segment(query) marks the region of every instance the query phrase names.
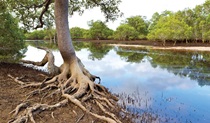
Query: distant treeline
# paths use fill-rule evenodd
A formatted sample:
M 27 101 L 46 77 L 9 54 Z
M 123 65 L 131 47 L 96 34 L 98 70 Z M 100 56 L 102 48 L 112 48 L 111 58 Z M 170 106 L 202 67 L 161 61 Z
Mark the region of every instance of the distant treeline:
M 89 30 L 78 27 L 74 27 L 70 29 L 71 35 L 73 39 L 79 39 L 102 40 L 137 40 L 146 39 L 154 41 L 162 41 L 164 46 L 166 42 L 173 42 L 175 46 L 176 42 L 184 42 L 188 43 L 193 42 L 201 42 L 205 43 L 210 41 L 210 0 L 206 0 L 205 4 L 199 5 L 192 9 L 188 8 L 181 11 L 175 12 L 168 11 L 166 10 L 161 13 L 155 12 L 150 20 L 148 20 L 143 16 L 133 16 L 125 19 L 123 23 L 115 30 L 110 29 L 105 23 L 99 20 L 97 21 L 92 21 L 88 22 Z M 38 30 L 25 34 L 27 39 L 51 39 L 55 38 L 56 33 L 56 29 L 47 29 L 43 30 Z

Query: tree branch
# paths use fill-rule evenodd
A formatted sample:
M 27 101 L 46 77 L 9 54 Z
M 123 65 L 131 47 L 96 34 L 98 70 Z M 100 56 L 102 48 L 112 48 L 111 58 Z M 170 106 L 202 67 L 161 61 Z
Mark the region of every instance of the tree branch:
M 34 29 L 41 28 L 43 27 L 44 23 L 42 19 L 44 14 L 46 13 L 44 12 L 47 12 L 50 4 L 52 3 L 52 0 L 45 0 L 47 1 L 43 3 L 45 3 L 44 8 L 41 13 L 39 17 L 39 22 L 41 23 L 34 28 Z
M 20 3 L 19 5 L 21 5 L 19 6 L 25 8 L 29 10 L 30 8 L 34 8 L 34 9 L 43 7 L 45 3 L 46 5 L 47 1 L 48 1 L 50 0 L 45 0 L 43 3 L 38 5 L 34 4 L 30 6 L 26 6 Z

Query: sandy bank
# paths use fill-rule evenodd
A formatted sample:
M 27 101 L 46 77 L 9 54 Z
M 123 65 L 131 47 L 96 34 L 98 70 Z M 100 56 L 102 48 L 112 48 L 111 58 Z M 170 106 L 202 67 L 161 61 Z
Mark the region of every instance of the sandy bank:
M 129 47 L 139 47 L 152 49 L 156 49 L 171 50 L 183 50 L 198 51 L 206 51 L 210 52 L 210 47 L 199 46 L 195 46 L 187 47 L 181 46 L 167 47 L 160 47 L 152 46 L 138 45 L 134 45 L 120 44 L 111 44 L 109 45 L 114 46 Z

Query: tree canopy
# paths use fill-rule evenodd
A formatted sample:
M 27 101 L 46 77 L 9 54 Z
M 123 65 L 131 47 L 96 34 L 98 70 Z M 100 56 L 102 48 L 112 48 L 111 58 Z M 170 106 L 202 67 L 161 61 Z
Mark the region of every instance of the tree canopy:
M 113 35 L 113 31 L 107 27 L 105 23 L 101 21 L 95 21 L 95 23 L 92 19 L 92 21 L 90 21 L 88 25 L 89 25 L 90 29 L 89 30 L 89 34 L 91 39 L 95 39 L 99 40 L 103 39 L 107 39 L 111 36 Z
M 148 32 L 148 24 L 149 24 L 147 20 L 146 21 L 146 17 L 138 16 L 132 16 L 134 17 L 130 17 L 126 19 L 126 23 L 131 26 L 135 28 L 135 29 L 138 34 L 138 38 L 141 38 L 139 39 L 144 38 L 145 38 Z
M 120 40 L 128 40 L 137 39 L 138 35 L 138 34 L 134 27 L 131 26 L 127 24 L 123 24 L 119 26 L 116 30 L 114 34 L 114 38 Z
M 192 29 L 183 21 L 181 21 L 174 16 L 167 16 L 165 17 L 161 17 L 157 23 L 154 27 L 153 30 L 152 29 L 148 35 L 148 38 L 152 40 L 153 39 L 158 39 L 163 41 L 163 45 L 165 45 L 165 41 L 167 40 L 171 40 L 174 41 L 174 45 L 175 44 L 177 40 L 181 40 L 188 39 L 189 37 L 192 33 Z
M 74 27 L 70 29 L 70 33 L 73 39 L 77 39 L 84 38 L 84 34 L 86 30 L 82 28 L 78 27 Z
M 8 0 L 7 2 L 11 12 L 14 12 L 16 16 L 15 17 L 19 18 L 20 22 L 25 26 L 23 27 L 29 30 L 30 29 L 34 29 L 41 28 L 50 24 L 54 23 L 54 0 L 18 0 L 14 1 L 12 0 Z M 120 16 L 122 16 L 122 14 L 118 8 L 119 3 L 120 5 L 121 0 L 74 0 L 70 0 L 68 4 L 69 8 L 69 14 L 72 15 L 76 12 L 80 14 L 82 14 L 86 9 L 90 9 L 96 7 L 100 7 L 101 11 L 103 12 L 105 17 L 107 21 L 110 20 L 114 21 L 115 20 Z

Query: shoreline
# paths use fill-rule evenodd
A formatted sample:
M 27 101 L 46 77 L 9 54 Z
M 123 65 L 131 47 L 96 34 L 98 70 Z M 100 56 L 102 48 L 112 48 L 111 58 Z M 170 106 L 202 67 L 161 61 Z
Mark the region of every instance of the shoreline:
M 161 50 L 181 50 L 196 51 L 205 51 L 210 52 L 210 47 L 198 46 L 184 47 L 186 46 L 174 46 L 174 47 L 172 46 L 168 47 L 170 46 L 164 47 L 155 46 L 143 45 L 137 45 L 123 44 L 108 44 L 111 46 L 116 46 L 125 47 L 129 47 L 144 48 L 154 49 Z
M 156 42 L 147 40 L 143 40 L 125 41 L 107 40 L 98 40 L 78 39 L 74 39 L 73 42 L 83 42 L 100 43 L 104 43 L 111 46 L 131 47 L 142 48 L 154 49 L 161 50 L 182 50 L 187 51 L 185 50 L 192 51 L 203 51 L 210 52 L 210 43 L 203 43 L 199 42 L 195 43 L 187 43 L 189 44 L 183 43 L 178 43 L 174 46 L 173 47 L 173 43 L 170 42 L 165 45 L 167 46 L 163 47 L 161 42 L 157 41 Z M 29 41 L 38 41 L 36 40 L 26 40 Z

